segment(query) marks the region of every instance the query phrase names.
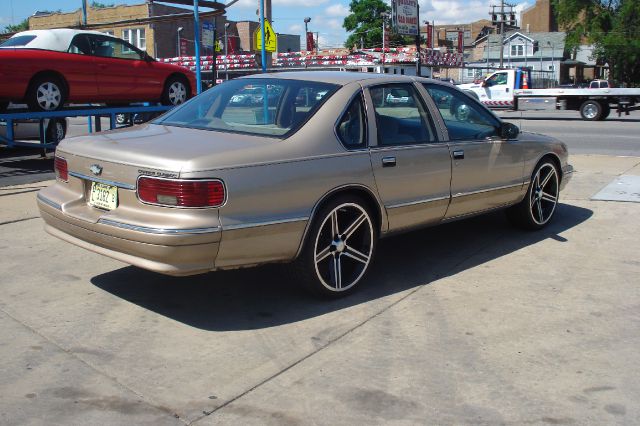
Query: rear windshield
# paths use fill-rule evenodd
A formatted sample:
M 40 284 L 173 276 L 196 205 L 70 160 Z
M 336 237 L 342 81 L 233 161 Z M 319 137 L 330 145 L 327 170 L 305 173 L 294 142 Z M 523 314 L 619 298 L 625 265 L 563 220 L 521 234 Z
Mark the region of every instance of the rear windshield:
M 264 78 L 266 79 L 238 79 L 225 82 L 208 90 L 187 103 L 174 109 L 154 122 L 159 124 L 210 130 L 282 137 L 286 137 L 292 134 L 314 114 L 322 103 L 340 87 L 333 84 L 296 80 Z
M 21 47 L 25 46 L 36 38 L 36 35 L 23 35 L 21 36 L 15 36 L 8 39 L 0 44 L 0 47 Z

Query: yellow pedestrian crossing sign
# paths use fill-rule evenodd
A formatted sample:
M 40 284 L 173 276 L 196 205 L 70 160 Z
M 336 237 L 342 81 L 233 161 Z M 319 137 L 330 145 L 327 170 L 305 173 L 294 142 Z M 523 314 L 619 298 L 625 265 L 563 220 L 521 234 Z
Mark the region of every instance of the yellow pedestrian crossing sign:
M 270 24 L 266 19 L 264 22 L 265 40 L 266 40 L 265 47 L 266 52 L 276 52 L 277 41 L 277 37 Z M 257 51 L 262 50 L 262 44 L 261 29 L 259 26 L 254 33 L 255 48 Z

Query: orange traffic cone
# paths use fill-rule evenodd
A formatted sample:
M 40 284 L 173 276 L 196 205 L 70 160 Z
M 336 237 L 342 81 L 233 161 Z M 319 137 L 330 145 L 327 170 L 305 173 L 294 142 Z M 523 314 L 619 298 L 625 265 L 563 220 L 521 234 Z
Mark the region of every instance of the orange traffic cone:
M 528 84 L 527 74 L 525 73 L 523 73 L 523 78 L 522 89 L 529 89 Z

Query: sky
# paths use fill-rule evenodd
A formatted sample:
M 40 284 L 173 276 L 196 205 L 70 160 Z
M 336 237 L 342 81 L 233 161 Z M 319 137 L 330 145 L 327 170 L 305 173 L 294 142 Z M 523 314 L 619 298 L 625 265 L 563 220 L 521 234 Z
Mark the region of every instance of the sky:
M 320 48 L 341 47 L 348 35 L 342 27 L 343 20 L 349 13 L 349 0 L 272 0 L 273 20 L 273 27 L 276 32 L 303 35 L 304 31 L 303 17 L 310 17 L 309 31 L 318 32 Z M 438 24 L 468 23 L 479 19 L 488 18 L 491 5 L 498 4 L 498 0 L 420 0 L 420 21 L 434 21 Z M 13 23 L 18 23 L 38 10 L 57 9 L 64 11 L 72 11 L 81 7 L 81 0 L 0 0 L 0 28 Z M 256 10 L 259 6 L 259 0 L 240 0 L 228 9 L 227 14 L 229 20 L 257 20 Z M 102 4 L 139 4 L 145 0 L 99 0 Z M 535 3 L 535 0 L 515 0 L 517 12 Z M 226 0 L 217 0 L 224 3 Z

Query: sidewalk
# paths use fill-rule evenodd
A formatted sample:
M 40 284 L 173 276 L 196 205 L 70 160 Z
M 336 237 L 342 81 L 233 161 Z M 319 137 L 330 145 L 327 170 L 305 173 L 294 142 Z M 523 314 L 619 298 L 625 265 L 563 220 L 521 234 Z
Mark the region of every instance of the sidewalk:
M 46 183 L 0 188 L 0 257 L 0 378 L 0 423 L 44 425 L 129 424 L 274 424 L 352 425 L 357 424 L 634 424 L 640 416 L 640 259 L 640 203 L 595 201 L 590 198 L 620 175 L 640 175 L 640 157 L 571 156 L 576 173 L 563 194 L 554 222 L 542 232 L 528 233 L 512 229 L 498 213 L 382 240 L 368 287 L 344 301 L 312 301 L 283 279 L 280 269 L 270 267 L 215 273 L 179 279 L 149 273 L 71 246 L 44 234 L 35 204 L 35 190 Z

